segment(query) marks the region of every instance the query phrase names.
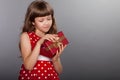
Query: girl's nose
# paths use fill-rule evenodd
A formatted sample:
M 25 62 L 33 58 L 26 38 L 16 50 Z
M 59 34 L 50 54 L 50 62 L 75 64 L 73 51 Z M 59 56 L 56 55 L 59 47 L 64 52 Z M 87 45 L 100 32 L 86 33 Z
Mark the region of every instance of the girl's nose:
M 44 24 L 48 24 L 48 21 L 45 21 Z

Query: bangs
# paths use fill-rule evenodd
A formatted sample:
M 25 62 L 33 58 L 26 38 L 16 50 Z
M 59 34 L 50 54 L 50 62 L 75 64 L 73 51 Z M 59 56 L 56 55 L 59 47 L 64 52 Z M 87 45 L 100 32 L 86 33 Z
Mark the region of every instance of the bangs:
M 49 15 L 53 15 L 53 10 L 52 9 L 42 8 L 41 7 L 32 14 L 35 15 L 37 17 L 41 17 Z
M 49 15 L 53 16 L 54 12 L 50 5 L 44 3 L 41 3 L 37 4 L 33 6 L 34 8 L 31 12 L 31 17 L 30 18 L 32 22 L 36 17 L 41 17 Z

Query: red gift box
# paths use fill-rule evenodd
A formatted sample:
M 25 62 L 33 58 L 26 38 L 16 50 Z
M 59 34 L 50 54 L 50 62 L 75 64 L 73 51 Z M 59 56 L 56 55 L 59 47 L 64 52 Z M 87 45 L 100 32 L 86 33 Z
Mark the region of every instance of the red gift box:
M 43 45 L 44 50 L 40 50 L 42 51 L 41 54 L 43 55 L 51 58 L 56 54 L 57 50 L 59 50 L 58 44 L 61 43 L 63 44 L 63 46 L 67 45 L 69 43 L 66 37 L 65 36 L 62 31 L 58 32 L 57 34 L 59 38 L 58 41 L 54 42 L 46 40 Z

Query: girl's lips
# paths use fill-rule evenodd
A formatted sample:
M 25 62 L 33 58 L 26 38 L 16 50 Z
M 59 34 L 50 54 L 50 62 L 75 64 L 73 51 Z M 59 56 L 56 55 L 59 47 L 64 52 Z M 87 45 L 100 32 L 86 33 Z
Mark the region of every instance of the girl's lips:
M 51 27 L 44 27 L 42 28 L 47 28 L 47 29 Z

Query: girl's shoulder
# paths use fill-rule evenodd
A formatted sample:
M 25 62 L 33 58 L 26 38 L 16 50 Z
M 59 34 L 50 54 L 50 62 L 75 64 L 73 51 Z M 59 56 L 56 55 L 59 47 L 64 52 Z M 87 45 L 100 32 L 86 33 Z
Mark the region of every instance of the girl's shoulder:
M 23 32 L 22 34 L 21 32 L 21 37 L 28 36 L 28 33 L 27 32 Z
M 20 39 L 29 39 L 28 33 L 27 32 L 23 32 L 22 34 L 21 32 Z

